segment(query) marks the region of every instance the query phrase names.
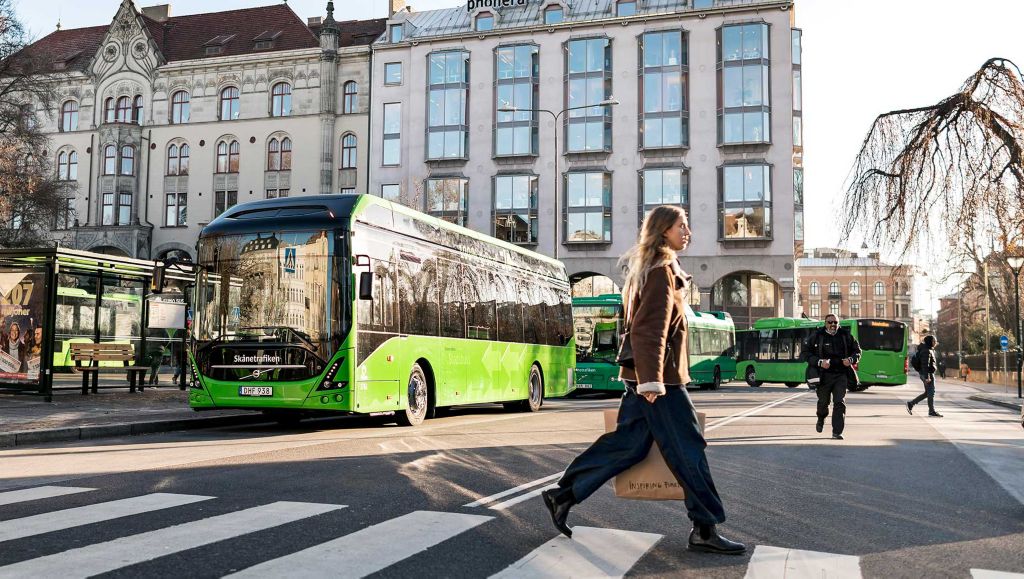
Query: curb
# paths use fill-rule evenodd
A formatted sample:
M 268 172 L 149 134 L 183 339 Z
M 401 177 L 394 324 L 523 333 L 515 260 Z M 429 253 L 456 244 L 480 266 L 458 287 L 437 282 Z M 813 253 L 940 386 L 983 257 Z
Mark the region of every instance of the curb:
M 260 413 L 200 418 L 174 419 L 144 422 L 33 430 L 0 433 L 0 448 L 5 448 L 31 444 L 136 435 L 205 428 L 211 428 L 252 424 L 269 422 L 266 417 Z
M 1014 410 L 1020 412 L 1023 405 L 1010 402 L 1007 402 L 981 395 L 972 395 L 967 398 L 970 400 L 983 402 L 994 405 Z

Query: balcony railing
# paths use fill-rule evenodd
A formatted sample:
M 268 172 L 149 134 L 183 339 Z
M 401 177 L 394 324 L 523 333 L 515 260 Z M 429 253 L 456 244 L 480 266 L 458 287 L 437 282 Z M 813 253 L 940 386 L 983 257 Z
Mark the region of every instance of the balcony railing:
M 842 292 L 830 292 L 832 291 L 828 292 L 828 299 L 830 300 L 837 301 L 841 301 L 842 299 Z

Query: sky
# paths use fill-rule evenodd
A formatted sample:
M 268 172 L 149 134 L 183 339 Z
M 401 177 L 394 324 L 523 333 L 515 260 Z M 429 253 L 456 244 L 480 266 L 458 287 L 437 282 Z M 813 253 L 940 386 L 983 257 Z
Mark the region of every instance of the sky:
M 840 246 L 858 250 L 864 241 L 875 250 L 874 240 L 837 238 L 844 184 L 863 139 L 876 115 L 891 110 L 932 104 L 955 92 L 966 78 L 992 56 L 1006 57 L 1024 67 L 1024 44 L 1020 39 L 1020 23 L 1024 18 L 1024 3 L 1020 0 L 818 0 L 795 0 L 796 25 L 803 30 L 803 98 L 806 248 Z M 14 0 L 18 14 L 34 36 L 41 37 L 53 31 L 59 18 L 64 28 L 109 24 L 121 1 L 117 0 Z M 182 0 L 171 2 L 172 16 L 263 5 L 273 0 Z M 335 3 L 337 20 L 387 17 L 388 0 L 340 0 Z M 325 14 L 326 0 L 292 0 L 288 3 L 301 18 Z M 407 0 L 414 10 L 426 10 L 464 5 L 464 0 Z M 949 284 L 934 289 L 934 299 L 953 289 Z M 136 2 L 137 7 L 158 2 Z

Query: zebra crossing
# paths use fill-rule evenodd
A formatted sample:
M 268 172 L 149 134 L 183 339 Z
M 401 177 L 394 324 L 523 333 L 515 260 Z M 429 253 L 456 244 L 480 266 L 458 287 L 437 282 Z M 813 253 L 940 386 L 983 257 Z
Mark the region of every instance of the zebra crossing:
M 81 546 L 81 536 L 73 548 L 0 566 L 0 579 L 57 576 L 70 579 L 90 577 L 231 540 L 345 509 L 348 505 L 285 501 L 277 501 Z M 324 536 L 319 543 L 264 561 L 258 561 L 227 576 L 243 578 L 266 577 L 365 577 L 415 557 L 430 556 L 430 549 L 449 541 L 459 541 L 461 537 L 496 520 L 508 506 L 495 509 L 493 504 L 484 514 L 417 510 L 337 536 Z M 624 577 L 665 537 L 655 533 L 576 526 L 572 540 L 552 532 L 551 538 L 495 574 L 492 579 L 552 579 L 560 577 Z M 151 493 L 3 520 L 4 508 L 0 508 L 0 553 L 7 542 L 102 523 L 115 525 L 128 517 L 210 503 L 217 497 L 170 493 Z M 758 579 L 768 577 L 853 579 L 861 577 L 859 557 L 758 545 L 747 565 L 745 579 Z M 99 489 L 79 487 L 45 486 L 0 492 L 0 507 L 93 492 Z M 1024 575 L 972 568 L 972 578 L 1024 579 Z M 550 482 L 542 478 L 512 490 L 521 491 Z M 505 498 L 509 494 L 486 496 L 478 506 Z

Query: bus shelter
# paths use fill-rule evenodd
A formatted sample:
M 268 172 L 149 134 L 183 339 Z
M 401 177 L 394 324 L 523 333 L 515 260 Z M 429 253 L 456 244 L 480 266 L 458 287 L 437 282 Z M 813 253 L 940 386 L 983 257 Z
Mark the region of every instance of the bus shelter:
M 168 363 L 184 369 L 185 342 L 189 303 L 188 296 L 194 280 L 191 264 L 163 263 L 55 247 L 31 249 L 0 249 L 0 390 L 42 394 L 50 402 L 55 388 L 54 373 L 72 372 L 71 345 L 75 343 L 126 343 L 132 345 L 136 364 L 156 366 Z M 180 372 L 181 384 L 185 383 L 185 372 Z

